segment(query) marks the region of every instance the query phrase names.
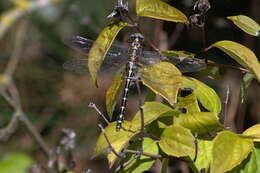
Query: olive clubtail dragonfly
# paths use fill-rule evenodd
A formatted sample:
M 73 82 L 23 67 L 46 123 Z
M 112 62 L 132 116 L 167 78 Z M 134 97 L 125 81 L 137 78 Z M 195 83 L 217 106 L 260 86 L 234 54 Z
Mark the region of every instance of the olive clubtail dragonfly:
M 130 48 L 127 48 L 116 44 L 112 44 L 112 45 L 107 53 L 104 61 L 102 66 L 105 71 L 113 70 L 117 69 L 117 70 L 125 64 L 126 64 L 125 71 L 125 83 L 123 95 L 121 102 L 120 111 L 119 115 L 117 119 L 116 129 L 119 130 L 121 127 L 124 120 L 125 111 L 126 107 L 129 88 L 132 81 L 135 77 L 135 73 L 136 69 L 138 63 L 145 65 L 153 65 L 160 62 L 162 60 L 166 60 L 172 62 L 182 73 L 193 72 L 198 71 L 204 69 L 206 65 L 204 60 L 190 57 L 172 57 L 166 56 L 154 51 L 142 51 L 142 43 L 144 39 L 144 36 L 138 33 L 130 35 L 129 39 L 131 43 Z M 82 73 L 87 72 L 87 59 L 74 59 L 68 61 L 63 64 L 64 69 L 78 73 Z M 88 54 L 93 44 L 92 40 L 79 36 L 75 36 L 72 40 L 73 45 Z

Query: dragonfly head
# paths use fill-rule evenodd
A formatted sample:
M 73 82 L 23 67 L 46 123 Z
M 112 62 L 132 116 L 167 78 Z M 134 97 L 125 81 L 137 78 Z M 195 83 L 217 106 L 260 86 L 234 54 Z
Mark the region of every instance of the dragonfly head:
M 129 37 L 130 40 L 136 40 L 137 39 L 142 42 L 144 40 L 144 36 L 142 34 L 138 33 L 133 33 L 135 34 L 131 34 Z

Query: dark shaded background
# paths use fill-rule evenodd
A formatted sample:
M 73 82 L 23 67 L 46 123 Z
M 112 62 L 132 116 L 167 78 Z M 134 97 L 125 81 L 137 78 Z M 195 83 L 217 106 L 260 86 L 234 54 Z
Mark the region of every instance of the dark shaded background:
M 89 102 L 94 102 L 105 113 L 105 91 L 111 83 L 111 78 L 103 76 L 99 78 L 100 87 L 96 89 L 88 74 L 80 75 L 65 71 L 61 66 L 65 61 L 74 58 L 84 57 L 84 55 L 70 47 L 70 38 L 74 35 L 81 35 L 94 40 L 105 25 L 106 17 L 112 10 L 115 2 L 106 0 L 64 0 L 63 2 L 40 9 L 27 15 L 22 19 L 30 22 L 27 31 L 20 62 L 15 74 L 15 81 L 21 95 L 23 108 L 48 144 L 52 146 L 56 144 L 62 128 L 72 128 L 78 133 L 77 146 L 74 153 L 77 161 L 77 166 L 75 171 L 80 172 L 87 168 L 91 168 L 95 173 L 102 172 L 109 172 L 105 158 L 90 159 L 91 153 L 100 130 L 96 126 L 99 119 L 95 112 L 87 106 Z M 224 17 L 241 14 L 248 15 L 260 24 L 260 0 L 211 0 L 211 8 L 208 14 L 205 30 L 207 46 L 217 41 L 224 40 L 236 41 L 252 49 L 259 58 L 260 51 L 259 47 L 260 39 L 246 34 Z M 238 71 L 226 69 L 221 69 L 221 79 L 213 80 L 202 76 L 196 75 L 200 79 L 216 89 L 223 101 L 226 94 L 226 87 L 229 86 L 231 91 L 227 110 L 225 126 L 236 132 L 241 132 L 245 129 L 260 121 L 260 92 L 259 85 L 255 81 L 249 89 L 247 101 L 244 105 L 239 105 L 239 86 L 243 75 Z M 139 22 L 146 36 L 152 40 L 162 49 L 170 49 L 191 51 L 200 55 L 203 47 L 201 29 L 195 28 L 187 28 L 181 29 L 180 24 L 145 18 L 140 18 Z M 44 165 L 46 160 L 39 147 L 31 137 L 24 126 L 20 126 L 16 132 L 8 142 L 0 144 L 0 155 L 13 151 L 24 151 L 28 153 L 40 163 Z M 19 20 L 10 29 L 0 41 L 0 67 L 1 71 L 5 70 L 5 65 L 12 52 L 14 46 L 15 34 L 19 28 Z M 0 98 L 0 129 L 8 123 L 13 111 L 4 100 Z M 168 2 L 189 16 L 195 0 L 176 0 Z M 215 49 L 210 51 L 206 56 L 210 59 L 220 63 L 235 64 L 227 55 Z M 133 115 L 137 109 L 138 102 L 133 91 L 130 97 L 127 115 Z M 0 1 L 0 14 L 6 11 L 12 7 L 12 1 Z M 122 30 L 118 36 L 118 41 L 124 41 L 133 30 L 128 28 Z M 171 170 L 175 172 L 188 172 L 177 163 Z M 134 1 L 129 1 L 131 15 L 135 18 Z

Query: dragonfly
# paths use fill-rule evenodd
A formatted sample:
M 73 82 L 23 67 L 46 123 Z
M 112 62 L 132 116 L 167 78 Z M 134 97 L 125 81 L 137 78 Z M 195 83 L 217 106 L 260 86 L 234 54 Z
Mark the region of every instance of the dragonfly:
M 127 104 L 128 93 L 129 91 L 130 85 L 135 77 L 135 72 L 139 64 L 146 65 L 153 65 L 162 61 L 163 60 L 172 62 L 182 73 L 194 72 L 206 68 L 206 64 L 204 60 L 196 58 L 188 57 L 171 57 L 163 55 L 158 52 L 154 51 L 142 51 L 142 47 L 144 39 L 143 35 L 139 33 L 135 33 L 130 35 L 129 39 L 130 43 L 130 47 L 129 48 L 116 44 L 112 44 L 106 55 L 105 59 L 102 66 L 101 70 L 106 72 L 118 70 L 121 67 L 125 65 L 125 82 L 123 91 L 123 95 L 121 100 L 119 116 L 117 117 L 116 130 L 120 130 L 123 122 L 125 118 L 125 112 Z M 87 64 L 87 59 L 74 59 L 68 61 L 63 64 L 64 69 L 78 73 L 84 73 L 88 71 L 86 64 Z M 94 41 L 80 36 L 76 36 L 72 38 L 72 43 L 74 47 L 81 49 L 84 53 L 88 54 L 94 42 Z

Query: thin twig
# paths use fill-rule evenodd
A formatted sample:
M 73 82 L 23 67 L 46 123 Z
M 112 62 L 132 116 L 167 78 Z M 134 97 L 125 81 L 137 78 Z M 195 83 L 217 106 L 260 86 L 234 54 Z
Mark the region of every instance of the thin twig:
M 109 146 L 109 147 L 113 154 L 115 154 L 118 158 L 122 158 L 122 156 L 121 156 L 116 152 L 114 148 L 111 144 L 105 131 L 102 125 L 100 124 L 98 124 L 98 125 L 106 140 Z
M 106 123 L 108 126 L 110 123 L 106 117 L 105 117 L 103 113 L 102 115 L 102 113 L 97 107 L 94 103 L 90 102 L 88 106 L 89 107 L 95 109 L 95 110 L 101 117 Z
M 14 115 L 13 115 L 11 120 L 10 120 L 8 124 L 5 128 L 1 129 L 0 130 L 0 141 L 7 141 L 10 137 L 15 131 L 17 128 L 18 124 L 19 120 L 18 122 L 18 117 Z
M 250 72 L 250 71 L 244 68 L 230 65 L 221 64 L 209 62 L 208 63 L 207 65 L 212 66 L 216 66 L 225 68 L 229 68 L 237 70 L 243 72 L 241 73 L 246 73 Z
M 193 161 L 194 163 L 197 159 L 198 153 L 198 139 L 197 138 L 198 134 L 196 132 L 195 137 L 195 141 L 194 139 L 195 147 L 195 155 Z
M 20 24 L 16 39 L 15 46 L 15 48 L 8 64 L 6 69 L 5 70 L 5 74 L 11 76 L 12 76 L 15 70 L 22 52 L 22 48 L 23 44 L 22 44 L 25 37 L 26 30 L 27 24 L 26 20 L 25 22 L 22 22 L 22 24 Z
M 226 95 L 225 99 L 223 103 L 224 103 L 224 114 L 223 117 L 224 115 L 223 119 L 223 123 L 225 127 L 226 125 L 227 118 L 228 104 L 230 96 L 230 88 L 227 84 L 227 86 L 226 89 L 227 87 L 226 91 Z
M 37 130 L 30 121 L 27 117 L 23 112 L 18 112 L 17 115 L 18 113 L 17 117 L 18 115 L 21 122 L 22 121 L 24 123 L 28 130 L 34 138 L 46 155 L 50 158 L 53 156 L 53 152 L 51 150 L 45 142 L 41 136 L 38 132 Z
M 138 151 L 126 149 L 123 151 L 127 153 L 132 153 L 141 155 L 149 157 L 155 159 L 159 159 L 163 157 L 161 155 L 157 155 L 148 153 L 142 151 Z
M 132 161 L 133 161 L 137 158 L 134 156 L 132 156 L 129 160 L 125 162 L 121 165 L 116 168 L 115 171 L 112 172 L 118 172 L 119 170 L 124 168 L 128 165 L 132 163 Z

